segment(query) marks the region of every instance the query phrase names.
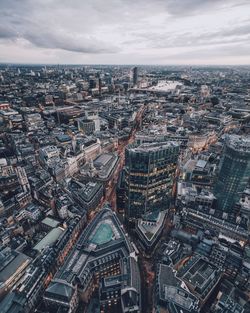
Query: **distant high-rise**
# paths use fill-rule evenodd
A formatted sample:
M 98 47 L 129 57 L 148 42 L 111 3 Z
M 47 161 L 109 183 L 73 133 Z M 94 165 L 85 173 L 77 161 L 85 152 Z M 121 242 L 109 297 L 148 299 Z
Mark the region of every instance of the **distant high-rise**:
M 102 81 L 100 76 L 98 80 L 99 96 L 100 95 L 102 94 Z
M 92 89 L 96 88 L 97 84 L 95 79 L 90 79 L 89 82 L 89 88 Z
M 126 191 L 125 202 L 125 213 L 127 221 L 142 217 L 145 214 L 161 211 L 168 208 L 171 200 L 172 190 L 179 152 L 179 145 L 174 142 L 166 142 L 162 143 L 153 143 L 130 146 L 126 149 L 125 156 L 125 187 Z
M 245 137 L 237 136 L 229 136 L 226 141 L 220 165 L 218 179 L 217 183 L 216 183 L 214 192 L 217 199 L 218 210 L 219 209 L 223 211 L 228 212 L 232 211 L 235 204 L 240 199 L 240 195 L 244 190 L 249 182 L 250 174 L 250 139 Z
M 133 69 L 133 85 L 136 86 L 138 82 L 138 69 L 139 68 L 135 67 Z

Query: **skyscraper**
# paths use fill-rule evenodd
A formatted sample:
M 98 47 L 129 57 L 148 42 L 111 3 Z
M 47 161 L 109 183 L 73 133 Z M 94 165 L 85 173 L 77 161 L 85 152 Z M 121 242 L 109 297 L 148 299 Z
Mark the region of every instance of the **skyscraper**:
M 219 169 L 219 173 L 217 183 L 216 183 L 214 192 L 217 199 L 217 205 L 220 210 L 227 212 L 231 212 L 234 206 L 240 197 L 240 193 L 242 193 L 246 187 L 249 181 L 250 175 L 250 140 L 249 138 L 233 135 L 235 136 L 229 136 L 227 137 Z
M 133 86 L 136 86 L 138 82 L 138 69 L 139 68 L 135 67 L 133 69 Z
M 163 143 L 154 143 L 137 145 L 133 145 L 126 148 L 125 157 L 125 181 L 126 197 L 125 213 L 127 221 L 142 217 L 145 214 L 161 211 L 168 208 L 170 203 L 173 184 L 177 163 L 179 151 L 179 145 L 175 142 L 165 142 Z
M 102 80 L 100 74 L 98 80 L 99 96 L 100 95 L 101 97 L 102 93 Z

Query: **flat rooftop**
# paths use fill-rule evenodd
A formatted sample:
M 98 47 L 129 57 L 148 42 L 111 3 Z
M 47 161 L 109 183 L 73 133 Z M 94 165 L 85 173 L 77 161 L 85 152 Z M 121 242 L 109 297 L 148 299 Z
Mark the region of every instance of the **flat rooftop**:
M 168 142 L 154 143 L 143 143 L 138 146 L 129 148 L 129 150 L 136 152 L 148 152 L 146 151 L 153 152 L 163 150 L 172 147 L 178 147 L 179 145 L 177 142 L 173 141 L 166 141 Z
M 47 218 L 43 219 L 41 223 L 50 227 L 53 228 L 57 227 L 60 223 L 60 222 L 49 217 L 45 217 Z
M 232 136 L 228 136 L 227 141 L 228 146 L 229 146 L 234 149 L 243 152 L 250 152 L 250 140 L 249 136 L 244 136 L 234 135 L 230 135 Z
M 148 241 L 152 241 L 158 233 L 158 232 L 161 228 L 164 222 L 167 211 L 160 211 L 162 212 L 157 212 L 157 215 L 155 214 L 152 215 L 152 219 L 151 220 L 149 216 L 149 219 L 140 219 L 138 222 L 138 228 L 143 235 L 146 239 Z
M 179 272 L 178 271 L 178 276 L 181 276 L 183 280 L 193 286 L 195 290 L 201 298 L 205 299 L 208 294 L 211 290 L 211 286 L 215 286 L 218 281 L 220 274 L 216 267 L 212 264 L 208 262 L 204 259 L 200 257 L 196 256 L 196 257 L 190 259 L 185 267 L 181 268 Z M 185 272 L 181 274 L 182 270 Z
M 182 308 L 189 309 L 192 307 L 194 300 L 194 298 L 188 292 L 183 289 L 178 288 L 173 286 L 168 286 L 166 285 L 164 289 L 165 293 L 165 299 L 167 299 L 167 300 L 175 303 L 182 307 Z
M 72 180 L 69 185 L 69 189 L 72 191 L 77 192 L 82 199 L 87 202 L 89 202 L 100 189 L 102 186 L 100 183 L 96 182 L 92 182 L 90 181 L 85 183 L 74 180 Z
M 29 257 L 22 253 L 11 250 L 7 248 L 3 251 L 0 252 L 0 265 L 1 263 L 0 270 L 0 286 L 11 278 L 18 271 L 20 267 L 26 264 L 30 263 L 31 259 Z
M 54 228 L 39 242 L 38 242 L 34 248 L 34 250 L 36 250 L 40 252 L 45 248 L 50 246 L 53 245 L 64 231 L 64 229 L 60 227 L 56 227 L 58 228 Z
M 94 161 L 94 165 L 100 167 L 100 166 L 104 166 L 107 165 L 108 162 L 111 161 L 112 157 L 113 159 L 113 155 L 111 154 L 106 153 L 104 154 L 103 154 L 97 157 Z

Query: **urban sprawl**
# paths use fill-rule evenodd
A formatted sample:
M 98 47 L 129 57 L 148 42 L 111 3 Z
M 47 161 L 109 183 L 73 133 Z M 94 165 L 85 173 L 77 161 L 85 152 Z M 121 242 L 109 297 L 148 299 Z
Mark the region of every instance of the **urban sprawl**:
M 88 65 L 3 65 L 0 70 L 0 313 L 115 313 L 250 313 L 250 68 L 248 67 L 128 66 Z

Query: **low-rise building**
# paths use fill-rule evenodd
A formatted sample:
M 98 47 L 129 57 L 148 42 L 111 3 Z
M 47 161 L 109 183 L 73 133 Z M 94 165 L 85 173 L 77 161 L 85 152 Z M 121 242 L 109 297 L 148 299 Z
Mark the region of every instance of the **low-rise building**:
M 168 266 L 163 264 L 159 264 L 157 272 L 156 281 L 156 292 L 155 296 L 156 298 L 156 302 L 155 309 L 157 313 L 165 312 L 174 313 L 183 313 L 181 312 L 190 313 L 196 313 L 200 312 L 199 307 L 199 301 L 197 297 L 191 293 L 185 284 L 181 279 L 177 277 L 175 272 L 172 268 Z
M 95 209 L 99 204 L 103 195 L 103 186 L 101 183 L 97 182 L 91 182 L 91 181 L 84 183 L 85 182 L 80 182 L 74 179 L 68 183 L 68 187 L 67 188 L 76 203 L 77 203 L 85 210 L 89 212 L 91 210 Z
M 162 211 L 155 213 L 151 213 L 138 220 L 136 226 L 136 233 L 138 234 L 140 241 L 146 252 L 150 254 L 154 249 L 161 235 L 164 228 L 166 215 L 167 215 L 167 211 Z
M 117 311 L 122 312 L 132 312 L 137 313 L 141 312 L 140 289 L 140 275 L 133 248 L 116 215 L 109 207 L 104 207 L 97 215 L 91 223 L 86 227 L 66 261 L 57 273 L 45 293 L 44 300 L 50 310 L 61 309 L 65 308 L 66 312 L 74 312 L 76 308 L 75 290 L 77 289 L 78 299 L 80 298 L 87 305 L 91 296 L 96 287 L 96 283 L 101 281 L 107 277 L 114 278 L 120 275 L 121 284 L 118 290 L 117 285 L 104 280 L 100 287 L 99 293 L 101 297 L 102 306 L 101 313 L 107 305 L 117 307 Z M 119 297 L 109 297 L 110 289 L 107 290 L 108 285 L 113 285 L 113 292 L 118 291 Z M 65 296 L 65 289 L 69 289 L 67 299 Z
M 207 300 L 221 279 L 222 273 L 216 266 L 209 262 L 203 257 L 197 255 L 193 255 L 190 259 L 178 272 L 177 276 L 181 278 L 186 284 L 191 292 L 198 297 L 203 305 Z
M 20 252 L 18 252 L 7 247 L 0 247 L 0 297 L 1 297 L 7 293 L 19 280 L 24 274 L 27 267 L 31 260 L 29 257 L 24 254 Z

